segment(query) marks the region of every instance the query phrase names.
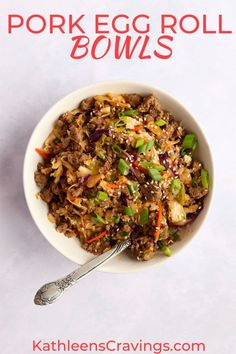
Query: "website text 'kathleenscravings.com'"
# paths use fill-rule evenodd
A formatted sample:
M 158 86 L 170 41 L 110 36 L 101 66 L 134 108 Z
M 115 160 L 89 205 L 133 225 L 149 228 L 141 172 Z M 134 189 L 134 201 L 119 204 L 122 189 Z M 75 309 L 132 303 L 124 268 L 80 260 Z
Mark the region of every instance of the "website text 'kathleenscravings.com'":
M 69 340 L 57 340 L 51 341 L 33 340 L 32 345 L 33 352 L 50 352 L 67 353 L 80 352 L 97 353 L 102 352 L 106 354 L 109 353 L 145 353 L 150 354 L 173 353 L 201 353 L 206 352 L 206 344 L 202 342 L 177 342 L 173 343 L 167 342 L 149 341 L 143 341 L 141 338 L 139 341 L 121 342 L 112 339 L 102 342 L 80 342 Z

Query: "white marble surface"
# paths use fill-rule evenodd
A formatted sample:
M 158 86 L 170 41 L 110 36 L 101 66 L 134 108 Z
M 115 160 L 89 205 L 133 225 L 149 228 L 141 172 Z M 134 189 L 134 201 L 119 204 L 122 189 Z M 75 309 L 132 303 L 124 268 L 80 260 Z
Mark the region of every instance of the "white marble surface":
M 235 316 L 235 275 L 236 219 L 235 214 L 236 182 L 235 151 L 236 107 L 235 103 L 236 61 L 235 34 L 222 37 L 194 35 L 187 37 L 178 34 L 175 41 L 173 58 L 167 61 L 136 61 L 116 61 L 109 58 L 96 62 L 91 60 L 75 61 L 68 58 L 70 43 L 69 36 L 51 36 L 47 34 L 34 37 L 22 31 L 11 37 L 6 35 L 6 17 L 8 13 L 22 13 L 26 15 L 34 13 L 91 14 L 96 12 L 136 14 L 142 12 L 150 14 L 171 13 L 176 14 L 197 13 L 207 13 L 213 25 L 216 14 L 223 13 L 228 26 L 235 30 L 234 17 L 236 6 L 234 0 L 198 1 L 153 1 L 142 2 L 133 0 L 121 1 L 65 1 L 12 1 L 0 3 L 0 102 L 1 108 L 0 131 L 0 187 L 1 205 L 0 274 L 1 278 L 0 351 L 5 354 L 31 354 L 31 340 L 73 339 L 79 341 L 114 339 L 120 340 L 187 341 L 206 341 L 208 354 L 234 354 L 236 349 L 235 338 L 236 321 Z M 74 269 L 75 265 L 54 250 L 41 235 L 32 221 L 25 203 L 22 187 L 22 163 L 27 142 L 34 127 L 46 110 L 61 97 L 75 89 L 93 82 L 118 78 L 143 81 L 167 90 L 179 99 L 194 113 L 205 128 L 215 158 L 216 186 L 214 205 L 207 221 L 197 238 L 181 253 L 157 269 L 151 269 L 144 273 L 115 275 L 96 272 L 71 290 L 55 305 L 43 308 L 33 306 L 33 297 L 36 289 L 43 283 L 56 278 Z M 92 28 L 91 22 L 87 21 L 88 28 Z

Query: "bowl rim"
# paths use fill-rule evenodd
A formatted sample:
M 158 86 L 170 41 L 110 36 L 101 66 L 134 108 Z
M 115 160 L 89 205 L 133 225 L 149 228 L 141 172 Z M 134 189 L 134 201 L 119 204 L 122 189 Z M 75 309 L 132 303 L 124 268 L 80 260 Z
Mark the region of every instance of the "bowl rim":
M 204 130 L 201 124 L 196 118 L 196 116 L 185 107 L 180 101 L 170 94 L 157 86 L 150 85 L 140 81 L 124 80 L 115 79 L 117 80 L 113 80 L 99 81 L 89 85 L 83 86 L 67 94 L 54 103 L 42 116 L 32 131 L 25 150 L 23 166 L 23 186 L 25 199 L 31 216 L 40 232 L 43 236 L 50 244 L 54 248 L 62 255 L 74 263 L 78 264 L 76 261 L 62 250 L 55 246 L 50 238 L 46 236 L 33 211 L 27 191 L 26 174 L 27 176 L 27 158 L 29 154 L 29 148 L 38 128 L 43 120 L 59 105 L 65 100 L 77 93 L 79 94 L 86 90 L 91 90 L 105 86 L 110 86 L 118 84 L 138 86 L 145 91 L 157 91 L 182 109 L 188 114 L 198 127 L 208 149 L 209 161 L 212 169 L 210 177 L 210 191 L 208 194 L 208 205 L 206 209 L 201 222 L 194 234 L 189 238 L 173 253 L 172 257 L 167 257 L 159 259 L 158 263 L 145 262 L 145 267 L 141 268 L 135 267 L 131 269 L 119 270 L 115 268 L 111 269 L 107 266 L 97 269 L 99 271 L 109 273 L 115 273 L 119 274 L 124 273 L 128 273 L 141 272 L 151 268 L 157 267 L 168 259 L 170 261 L 185 248 L 185 246 L 189 245 L 200 231 L 210 213 L 213 203 L 213 199 L 215 186 L 214 171 L 214 162 L 213 155 Z

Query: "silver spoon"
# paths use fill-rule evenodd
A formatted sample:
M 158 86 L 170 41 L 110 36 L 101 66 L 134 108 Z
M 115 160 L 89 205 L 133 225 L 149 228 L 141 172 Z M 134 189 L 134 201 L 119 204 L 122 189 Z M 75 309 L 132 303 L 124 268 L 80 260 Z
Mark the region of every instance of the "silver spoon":
M 67 290 L 76 283 L 82 278 L 90 273 L 95 270 L 109 260 L 116 256 L 124 250 L 129 247 L 131 243 L 130 240 L 128 240 L 116 245 L 114 248 L 103 254 L 94 258 L 90 261 L 71 273 L 64 277 L 60 279 L 46 284 L 41 287 L 37 292 L 34 299 L 34 303 L 38 305 L 47 305 L 52 303 L 56 301 L 60 297 L 64 294 L 65 290 Z

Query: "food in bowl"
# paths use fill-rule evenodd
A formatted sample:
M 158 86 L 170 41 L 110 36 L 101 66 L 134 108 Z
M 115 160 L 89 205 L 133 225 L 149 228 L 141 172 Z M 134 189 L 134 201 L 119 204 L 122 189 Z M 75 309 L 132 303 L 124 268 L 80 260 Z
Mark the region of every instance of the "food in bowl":
M 186 132 L 182 124 L 175 119 L 170 112 L 163 110 L 158 99 L 152 95 L 144 96 L 137 94 L 107 94 L 87 98 L 80 102 L 77 108 L 61 115 L 56 121 L 53 129 L 44 142 L 42 149 L 35 148 L 44 160 L 39 163 L 35 172 L 35 182 L 40 189 L 39 196 L 48 206 L 48 219 L 56 225 L 56 230 L 70 237 L 77 237 L 84 249 L 95 254 L 100 254 L 107 251 L 117 243 L 131 238 L 131 252 L 139 260 L 148 260 L 157 254 L 159 250 L 167 256 L 171 256 L 171 245 L 181 239 L 181 231 L 197 218 L 204 205 L 204 200 L 209 188 L 208 173 L 201 162 L 193 157 L 198 144 L 196 135 L 192 132 Z

